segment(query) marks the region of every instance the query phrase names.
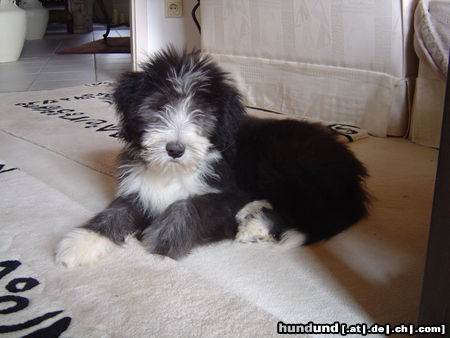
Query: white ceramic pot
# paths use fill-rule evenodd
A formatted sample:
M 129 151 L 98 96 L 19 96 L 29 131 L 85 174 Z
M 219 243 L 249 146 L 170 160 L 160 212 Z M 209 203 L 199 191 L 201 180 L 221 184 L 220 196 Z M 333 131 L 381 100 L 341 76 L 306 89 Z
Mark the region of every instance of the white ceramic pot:
M 27 21 L 27 25 L 26 40 L 32 40 L 41 39 L 44 37 L 48 23 L 49 14 L 49 10 L 42 6 L 41 2 L 37 0 L 22 0 L 20 3 L 21 8 L 22 8 L 26 11 Z
M 17 6 L 10 0 L 0 0 L 0 62 L 12 62 L 17 60 L 20 56 L 26 36 L 26 25 L 27 23 L 25 11 Z

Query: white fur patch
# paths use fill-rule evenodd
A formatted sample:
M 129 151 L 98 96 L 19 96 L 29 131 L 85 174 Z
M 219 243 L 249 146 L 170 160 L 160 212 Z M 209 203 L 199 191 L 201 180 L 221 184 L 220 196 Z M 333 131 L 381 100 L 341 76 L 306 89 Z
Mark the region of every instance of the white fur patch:
M 92 231 L 81 228 L 75 228 L 64 237 L 58 245 L 55 259 L 57 264 L 63 265 L 68 268 L 72 268 L 78 266 L 91 265 L 95 263 L 119 247 L 107 238 Z
M 274 242 L 275 240 L 270 233 L 270 230 L 272 226 L 271 221 L 264 216 L 262 210 L 263 208 L 272 209 L 271 204 L 265 200 L 257 200 L 247 204 L 237 213 L 235 217 L 238 224 L 238 232 L 235 239 L 236 241 L 244 243 L 267 242 Z M 303 245 L 306 240 L 306 235 L 294 229 L 286 231 L 282 235 L 279 244 L 286 249 L 297 247 Z
M 168 79 L 173 85 L 179 94 L 184 94 L 192 92 L 194 87 L 197 90 L 201 90 L 204 84 L 208 83 L 209 78 L 204 71 L 200 70 L 193 70 L 194 63 L 187 65 L 184 64 L 178 73 L 176 69 L 172 69 L 171 75 Z
M 296 230 L 291 229 L 283 233 L 281 237 L 280 243 L 283 248 L 288 249 L 297 247 L 301 246 L 306 242 L 307 236 L 304 234 Z
M 243 223 L 238 226 L 238 232 L 236 236 L 235 240 L 242 243 L 268 242 L 274 241 L 273 237 L 269 232 L 269 225 L 266 220 L 259 216 Z
M 175 201 L 187 198 L 191 196 L 209 193 L 217 193 L 221 191 L 211 187 L 206 183 L 205 179 L 215 175 L 211 164 L 219 160 L 221 157 L 219 152 L 214 151 L 208 153 L 206 161 L 202 162 L 197 170 L 193 171 L 185 171 L 178 167 L 174 167 L 172 170 L 160 171 L 151 167 L 148 167 L 143 164 L 135 165 L 123 168 L 126 174 L 119 184 L 118 196 L 124 196 L 132 194 L 137 194 L 142 205 L 146 210 L 150 210 L 155 214 L 159 214 Z
M 247 218 L 248 220 L 251 216 L 255 217 L 260 213 L 262 208 L 272 209 L 272 207 L 270 203 L 266 200 L 257 200 L 248 203 L 241 209 L 238 212 L 235 217 L 238 224 L 243 223 Z
M 235 216 L 238 223 L 238 232 L 236 236 L 236 241 L 244 243 L 265 242 L 270 242 L 275 240 L 270 233 L 271 225 L 270 221 L 263 215 L 262 208 L 272 209 L 270 203 L 264 200 L 249 202 Z

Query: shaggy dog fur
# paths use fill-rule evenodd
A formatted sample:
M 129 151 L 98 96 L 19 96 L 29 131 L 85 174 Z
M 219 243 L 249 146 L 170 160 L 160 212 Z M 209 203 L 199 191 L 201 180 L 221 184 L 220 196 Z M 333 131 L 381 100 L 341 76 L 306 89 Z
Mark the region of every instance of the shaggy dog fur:
M 302 233 L 306 244 L 326 239 L 344 230 L 367 214 L 368 196 L 363 186 L 366 170 L 346 146 L 338 141 L 334 133 L 318 124 L 287 120 L 254 119 L 246 115 L 240 95 L 229 78 L 210 58 L 197 51 L 180 53 L 170 48 L 155 55 L 142 71 L 124 74 L 117 85 L 114 96 L 121 127 L 120 136 L 126 144 L 122 153 L 117 197 L 108 207 L 83 226 L 69 233 L 61 242 L 57 250 L 57 261 L 67 266 L 90 264 L 107 254 L 130 235 L 137 236 L 149 252 L 177 258 L 187 254 L 193 247 L 210 242 L 235 238 L 242 242 L 277 241 L 292 229 Z

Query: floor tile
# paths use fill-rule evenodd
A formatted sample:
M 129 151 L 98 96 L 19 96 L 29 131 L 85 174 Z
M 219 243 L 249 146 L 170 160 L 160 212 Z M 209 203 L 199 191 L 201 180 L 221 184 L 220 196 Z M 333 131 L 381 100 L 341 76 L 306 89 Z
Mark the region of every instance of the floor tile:
M 42 69 L 42 73 L 66 72 L 70 71 L 71 72 L 85 72 L 89 71 L 90 72 L 94 72 L 94 64 L 93 60 L 87 62 L 83 62 L 61 63 L 63 62 L 58 63 L 54 63 L 50 62 Z
M 96 54 L 95 57 L 96 63 L 97 65 L 101 64 L 122 63 L 131 63 L 131 54 L 129 53 L 117 53 L 113 54 Z
M 119 69 L 117 70 L 127 71 L 131 70 L 131 62 L 97 62 L 96 65 L 96 69 L 99 70 L 112 70 Z
M 120 77 L 126 70 L 97 70 L 96 75 L 96 81 L 100 82 L 101 81 L 117 81 Z
M 54 72 L 77 71 L 89 71 L 94 72 L 95 64 L 94 55 L 88 54 L 83 55 L 54 55 L 50 58 L 48 63 L 46 65 L 42 70 L 42 72 Z
M 0 81 L 0 92 L 13 92 L 28 91 L 34 80 L 35 79 L 23 79 L 19 81 L 10 80 L 8 81 Z
M 93 40 L 92 36 L 88 35 L 82 35 L 84 36 L 73 37 L 69 37 L 64 39 L 60 41 L 60 45 L 58 47 L 57 51 L 60 51 L 66 49 L 75 47 L 92 41 Z
M 32 91 L 37 90 L 47 90 L 58 89 L 67 87 L 71 87 L 83 85 L 88 83 L 92 83 L 96 82 L 94 77 L 93 74 L 91 79 L 66 80 L 68 79 L 50 81 L 46 80 L 42 80 L 40 81 L 36 80 L 31 86 L 28 90 Z
M 55 62 L 55 63 L 59 62 L 63 63 L 67 62 L 68 63 L 75 62 L 73 63 L 80 62 L 87 62 L 94 59 L 94 55 L 92 54 L 53 54 L 51 57 L 51 62 Z
M 26 41 L 20 58 L 17 62 L 0 63 L 0 92 L 8 92 L 34 90 L 46 90 L 58 88 L 76 86 L 101 81 L 114 81 L 125 71 L 131 70 L 131 54 L 71 54 L 61 55 L 54 52 L 72 47 L 101 38 L 106 31 L 106 26 L 94 24 L 95 31 L 85 34 L 68 34 L 65 25 L 50 25 L 44 39 Z M 111 29 L 110 37 L 130 36 L 130 30 L 126 27 Z
M 38 74 L 23 73 L 19 71 L 15 70 L 10 70 L 12 71 L 0 71 L 0 82 L 7 84 L 10 83 L 18 83 L 23 82 L 28 83 L 31 81 L 33 81 L 41 74 L 37 73 Z
M 49 81 L 72 80 L 81 80 L 94 81 L 95 79 L 95 73 L 91 70 L 87 70 L 89 71 L 71 71 L 53 72 L 49 72 L 41 73 L 37 76 L 36 81 Z
M 61 42 L 60 40 L 40 39 L 42 40 L 35 40 L 25 41 L 21 56 L 21 58 L 32 57 L 45 57 L 53 54 L 57 49 Z
M 6 75 L 10 76 L 15 73 L 26 74 L 38 74 L 44 68 L 47 63 L 47 59 L 46 58 L 41 61 L 27 62 L 21 61 L 4 63 L 0 63 L 0 78 Z

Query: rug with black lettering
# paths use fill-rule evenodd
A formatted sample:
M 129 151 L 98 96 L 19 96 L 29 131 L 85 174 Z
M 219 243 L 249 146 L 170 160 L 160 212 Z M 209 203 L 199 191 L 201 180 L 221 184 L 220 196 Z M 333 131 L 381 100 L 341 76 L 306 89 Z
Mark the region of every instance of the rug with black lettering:
M 54 261 L 55 247 L 65 233 L 88 220 L 94 215 L 65 195 L 11 165 L 0 164 L 0 337 L 46 337 L 175 337 L 179 336 L 230 337 L 240 333 L 244 336 L 252 336 L 256 331 L 263 336 L 275 336 L 277 319 L 239 296 L 203 279 L 193 272 L 180 266 L 175 260 L 147 253 L 137 240 L 131 239 L 121 248 L 94 266 L 69 269 L 56 265 Z
M 112 98 L 113 83 L 107 82 L 101 82 L 82 86 L 46 91 L 38 91 L 0 94 L 0 129 L 10 134 L 55 152 L 65 157 L 104 173 L 111 174 L 115 173 L 115 159 L 122 145 L 118 141 L 118 128 Z M 330 128 L 340 134 L 343 142 L 351 142 L 368 136 L 367 131 L 355 126 L 343 124 L 329 124 Z M 248 111 L 251 115 L 264 118 L 286 118 L 290 116 L 270 112 L 265 112 L 249 109 Z
M 113 86 L 109 81 L 81 86 L 45 91 L 37 91 L 0 94 L 0 129 L 10 134 L 47 149 L 101 172 L 112 174 L 115 170 L 114 160 L 121 146 L 117 138 L 118 127 L 111 95 Z

